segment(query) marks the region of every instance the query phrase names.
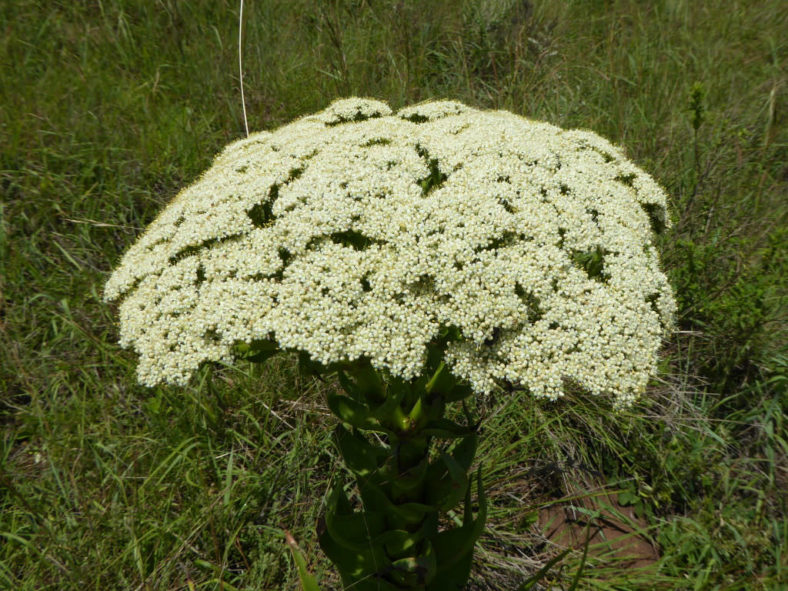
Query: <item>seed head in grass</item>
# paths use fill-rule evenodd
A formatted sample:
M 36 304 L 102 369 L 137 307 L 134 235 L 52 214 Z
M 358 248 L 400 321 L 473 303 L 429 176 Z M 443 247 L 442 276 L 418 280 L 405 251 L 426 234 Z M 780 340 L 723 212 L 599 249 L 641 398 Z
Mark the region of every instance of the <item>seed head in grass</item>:
M 558 398 L 569 382 L 594 393 L 611 393 L 618 404 L 626 404 L 642 392 L 655 366 L 662 335 L 671 324 L 676 303 L 659 265 L 653 237 L 669 224 L 664 190 L 611 143 L 589 131 L 567 130 L 502 111 L 480 111 L 452 101 L 435 101 L 394 112 L 383 102 L 353 98 L 334 102 L 325 110 L 270 132 L 258 133 L 229 145 L 198 181 L 178 194 L 127 253 L 105 286 L 106 300 L 120 299 L 121 343 L 139 352 L 138 377 L 143 384 L 183 383 L 202 362 L 231 360 L 236 344 L 269 339 L 282 349 L 303 351 L 322 364 L 368 358 L 374 367 L 406 379 L 420 375 L 429 345 L 450 334 L 443 354 L 448 368 L 480 394 L 490 392 L 498 382 L 524 387 L 537 397 Z

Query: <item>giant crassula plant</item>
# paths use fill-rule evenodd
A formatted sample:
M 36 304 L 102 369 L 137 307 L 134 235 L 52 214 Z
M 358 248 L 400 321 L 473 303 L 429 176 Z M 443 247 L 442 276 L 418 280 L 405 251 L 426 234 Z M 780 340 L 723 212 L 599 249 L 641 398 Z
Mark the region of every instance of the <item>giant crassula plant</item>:
M 349 490 L 337 483 L 318 531 L 321 547 L 339 570 L 344 584 L 358 591 L 406 589 L 459 590 L 468 580 L 474 543 L 483 529 L 486 505 L 480 477 L 470 478 L 478 435 L 472 418 L 457 422 L 445 417 L 446 405 L 501 389 L 526 388 L 533 396 L 557 399 L 569 388 L 610 396 L 615 406 L 626 406 L 642 393 L 656 366 L 661 339 L 672 321 L 675 305 L 667 280 L 660 271 L 653 237 L 668 224 L 665 192 L 615 146 L 592 132 L 563 129 L 502 111 L 480 111 L 452 101 L 428 102 L 394 112 L 381 101 L 351 98 L 271 132 L 258 133 L 229 145 L 195 184 L 180 192 L 129 250 L 105 286 L 106 299 L 119 300 L 121 344 L 139 352 L 138 377 L 143 384 L 184 383 L 202 363 L 245 358 L 259 361 L 279 351 L 297 351 L 305 371 L 335 374 L 342 388 L 328 395 L 328 405 L 337 416 L 336 443 L 357 487 Z M 443 515 L 464 503 L 463 521 L 451 526 Z

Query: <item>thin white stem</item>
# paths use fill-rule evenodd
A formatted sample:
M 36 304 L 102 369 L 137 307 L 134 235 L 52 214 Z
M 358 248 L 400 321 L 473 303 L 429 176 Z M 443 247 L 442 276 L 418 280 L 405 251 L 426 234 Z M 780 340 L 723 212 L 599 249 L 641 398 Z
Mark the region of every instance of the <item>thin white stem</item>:
M 246 135 L 248 138 L 249 132 L 245 103 L 243 78 L 242 55 L 242 39 L 243 17 L 243 11 L 244 1 L 240 0 L 239 28 L 238 39 L 238 46 L 239 68 L 240 82 L 242 106 L 244 123 Z

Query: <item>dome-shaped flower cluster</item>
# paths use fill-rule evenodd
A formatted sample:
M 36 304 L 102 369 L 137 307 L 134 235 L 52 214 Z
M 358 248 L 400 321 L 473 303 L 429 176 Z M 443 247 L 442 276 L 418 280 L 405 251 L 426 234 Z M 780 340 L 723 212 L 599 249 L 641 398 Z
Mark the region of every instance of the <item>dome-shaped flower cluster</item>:
M 285 349 L 301 350 L 322 363 L 369 358 L 374 366 L 408 379 L 420 374 L 428 346 L 446 327 L 463 336 L 447 344 L 444 357 L 451 370 L 483 394 L 500 381 L 528 388 L 534 395 L 556 398 L 570 382 L 595 393 L 609 392 L 622 404 L 642 391 L 655 366 L 662 335 L 672 322 L 675 302 L 653 246 L 654 233 L 668 225 L 665 194 L 655 181 L 625 158 L 621 150 L 593 133 L 559 128 L 501 111 L 480 111 L 452 101 L 428 102 L 393 113 L 385 103 L 354 98 L 337 101 L 322 112 L 229 145 L 196 183 L 182 191 L 131 247 L 105 286 L 106 300 L 120 299 L 121 343 L 139 352 L 138 376 L 142 384 L 183 383 L 203 361 L 230 360 L 235 343 L 269 338 Z

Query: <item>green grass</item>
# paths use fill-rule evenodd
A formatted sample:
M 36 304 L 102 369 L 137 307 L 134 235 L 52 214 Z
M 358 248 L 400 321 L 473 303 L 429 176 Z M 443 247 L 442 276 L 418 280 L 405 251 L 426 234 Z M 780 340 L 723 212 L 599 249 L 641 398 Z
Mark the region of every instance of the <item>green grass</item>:
M 589 128 L 626 147 L 630 156 L 663 184 L 671 196 L 674 226 L 661 241 L 664 265 L 678 294 L 680 330 L 665 345 L 662 369 L 644 400 L 627 414 L 615 415 L 603 401 L 577 396 L 554 405 L 504 393 L 478 404 L 485 441 L 479 453 L 491 502 L 490 531 L 481 538 L 473 589 L 514 589 L 560 552 L 541 536 L 533 522 L 540 507 L 610 487 L 649 524 L 641 530 L 659 549 L 661 560 L 648 571 L 635 572 L 613 556 L 589 556 L 578 589 L 781 589 L 788 583 L 788 477 L 786 309 L 786 200 L 788 145 L 785 123 L 788 12 L 780 1 L 586 0 L 516 2 L 331 0 L 249 1 L 245 8 L 245 89 L 250 129 L 270 129 L 346 95 L 373 96 L 396 107 L 433 97 L 454 98 L 482 108 L 502 108 L 567 127 Z M 338 582 L 316 545 L 315 526 L 330 480 L 340 469 L 329 438 L 333 420 L 323 404 L 324 385 L 299 377 L 290 358 L 275 359 L 263 366 L 205 368 L 189 387 L 145 389 L 134 382 L 135 355 L 117 348 L 116 310 L 101 301 L 102 285 L 120 256 L 177 190 L 197 177 L 223 145 L 243 135 L 236 51 L 238 5 L 230 0 L 58 2 L 20 0 L 0 4 L 0 468 L 0 588 L 31 590 L 296 589 L 297 575 L 282 530 L 290 530 L 327 589 Z M 583 558 L 576 550 L 549 569 L 539 584 L 570 586 Z

